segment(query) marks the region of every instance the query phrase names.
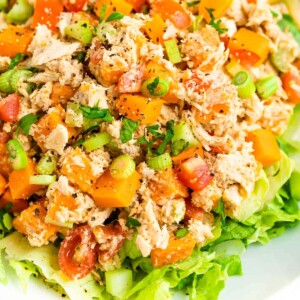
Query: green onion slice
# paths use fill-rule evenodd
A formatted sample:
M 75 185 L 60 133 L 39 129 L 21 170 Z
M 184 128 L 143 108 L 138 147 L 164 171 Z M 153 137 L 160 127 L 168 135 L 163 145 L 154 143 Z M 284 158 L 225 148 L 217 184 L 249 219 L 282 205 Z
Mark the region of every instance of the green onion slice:
M 27 155 L 23 148 L 21 144 L 18 140 L 14 139 L 7 141 L 6 145 L 9 155 L 11 164 L 13 169 L 16 170 L 21 170 L 25 168 L 28 164 L 28 160 Z
M 117 179 L 125 179 L 131 176 L 133 173 L 135 169 L 135 163 L 133 159 L 128 155 L 121 155 L 116 158 L 115 158 L 111 164 L 110 168 L 110 172 L 111 176 Z
M 167 94 L 169 90 L 170 86 L 170 84 L 168 80 L 163 78 L 156 77 L 154 78 L 150 78 L 144 81 L 142 85 L 141 91 L 144 96 L 147 97 L 161 97 Z
M 279 87 L 277 78 L 273 75 L 271 75 L 267 77 L 258 81 L 256 84 L 257 92 L 259 96 L 263 99 L 267 99 L 273 95 L 274 95 L 278 88 Z
M 86 151 L 90 152 L 102 147 L 107 144 L 111 141 L 111 137 L 108 133 L 104 132 L 102 133 L 98 133 L 93 135 L 85 140 L 83 144 L 82 144 Z
M 22 79 L 25 80 L 30 77 L 34 75 L 33 74 L 31 71 L 27 70 L 15 70 L 10 79 L 10 85 L 14 93 L 15 92 L 18 90 L 18 85 L 17 87 L 18 82 Z
M 34 175 L 30 177 L 29 182 L 30 184 L 41 185 L 49 185 L 56 181 L 56 175 Z
M 237 86 L 238 92 L 239 97 L 243 99 L 251 98 L 251 97 L 255 92 L 256 88 L 254 83 L 252 79 L 251 78 L 249 73 L 245 71 L 240 71 L 234 76 L 233 80 L 233 84 Z
M 172 166 L 172 161 L 171 157 L 169 153 L 165 153 L 158 156 L 152 157 L 147 157 L 146 160 L 147 165 L 154 170 L 158 171 L 160 170 L 164 170 Z

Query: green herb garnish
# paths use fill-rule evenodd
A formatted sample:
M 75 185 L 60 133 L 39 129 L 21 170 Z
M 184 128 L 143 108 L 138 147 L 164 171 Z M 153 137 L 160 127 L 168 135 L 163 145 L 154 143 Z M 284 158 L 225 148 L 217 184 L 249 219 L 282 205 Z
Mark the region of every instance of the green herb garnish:
M 122 122 L 122 125 L 120 134 L 120 138 L 122 143 L 125 143 L 131 140 L 134 132 L 136 131 L 140 123 L 140 121 L 136 121 L 125 118 L 124 118 Z
M 228 31 L 228 29 L 223 27 L 221 27 L 221 20 L 219 20 L 215 21 L 215 18 L 213 13 L 214 9 L 210 8 L 206 8 L 206 9 L 209 14 L 211 18 L 211 22 L 210 20 L 209 25 L 210 25 L 216 29 L 219 34 L 221 34 L 227 31 Z

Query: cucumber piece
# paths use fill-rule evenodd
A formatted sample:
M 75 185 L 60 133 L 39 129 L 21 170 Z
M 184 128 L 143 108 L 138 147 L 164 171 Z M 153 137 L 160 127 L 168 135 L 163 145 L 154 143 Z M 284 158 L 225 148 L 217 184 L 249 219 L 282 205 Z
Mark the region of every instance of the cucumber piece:
M 131 289 L 133 283 L 132 276 L 132 271 L 127 269 L 117 269 L 119 270 L 115 270 L 107 271 L 105 274 L 106 284 L 106 288 L 107 292 L 116 297 L 121 298 Z
M 199 141 L 195 138 L 192 131 L 190 127 L 186 122 L 182 121 L 180 123 L 174 126 L 174 135 L 172 139 L 172 143 L 179 140 L 184 140 L 189 143 L 189 147 L 193 147 L 199 145 Z

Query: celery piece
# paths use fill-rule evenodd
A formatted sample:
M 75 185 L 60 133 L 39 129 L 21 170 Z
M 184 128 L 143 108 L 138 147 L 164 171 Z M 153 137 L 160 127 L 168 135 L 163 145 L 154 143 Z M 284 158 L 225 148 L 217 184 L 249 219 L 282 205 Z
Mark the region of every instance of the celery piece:
M 188 123 L 181 121 L 180 123 L 174 126 L 174 135 L 172 139 L 172 143 L 177 142 L 175 141 L 183 140 L 187 142 L 188 142 L 189 147 L 191 147 L 199 145 L 199 141 L 195 138 L 191 129 Z
M 83 146 L 85 149 L 86 150 L 90 152 L 102 147 L 107 144 L 111 141 L 111 137 L 108 133 L 104 132 L 102 133 L 98 133 L 91 136 L 84 141 Z
M 45 153 L 44 153 L 40 160 L 39 161 L 36 167 L 36 170 L 39 174 L 44 175 L 51 175 L 55 171 L 57 163 L 57 157 L 49 151 Z
M 15 70 L 15 71 L 12 75 L 10 79 L 10 84 L 13 91 L 16 92 L 18 89 L 18 83 L 21 79 L 24 80 L 25 80 L 30 77 L 34 75 L 33 74 L 31 71 L 27 70 Z
M 0 75 L 0 92 L 7 94 L 13 93 L 14 91 L 11 86 L 10 82 L 12 75 L 17 71 L 15 70 L 10 70 L 5 72 Z
M 300 201 L 300 183 L 299 185 L 300 179 L 300 172 L 299 172 L 296 170 L 295 169 L 291 176 L 289 182 L 291 193 L 292 198 L 293 198 L 298 201 Z
M 170 167 L 172 167 L 172 161 L 171 157 L 169 153 L 165 153 L 158 156 L 152 157 L 147 157 L 146 160 L 147 165 L 152 169 L 157 171 L 162 170 L 164 170 Z
M 83 114 L 81 110 L 80 109 L 80 104 L 73 102 L 68 102 L 67 104 L 66 113 L 66 117 L 65 122 L 68 126 L 73 127 L 82 127 L 83 121 Z
M 6 18 L 7 22 L 17 24 L 22 24 L 24 23 L 32 16 L 33 12 L 33 6 L 29 4 L 26 0 L 17 0 L 16 2 L 6 16 Z
M 256 87 L 248 72 L 244 71 L 240 71 L 235 75 L 233 79 L 233 84 L 238 87 L 237 88 L 238 92 L 238 96 L 243 99 L 247 99 L 252 97 L 251 96 L 255 93 L 256 89 Z
M 281 72 L 287 72 L 291 63 L 295 60 L 296 56 L 295 58 L 294 52 L 291 48 L 287 47 L 279 47 L 278 50 L 270 55 L 270 59 L 272 63 L 276 68 L 278 70 Z
M 77 23 L 75 23 L 70 25 L 65 28 L 65 34 L 75 39 L 84 44 L 88 44 L 91 43 L 92 39 L 92 31 L 91 29 L 88 21 L 81 21 Z
M 128 155 L 121 155 L 116 158 L 115 158 L 111 164 L 110 168 L 110 172 L 111 176 L 117 179 L 123 179 L 127 178 L 131 176 L 135 170 L 135 165 L 136 167 L 134 160 Z
M 132 271 L 128 269 L 116 269 L 118 270 L 113 270 L 105 272 L 106 288 L 107 292 L 114 296 L 118 298 L 122 298 L 131 288 L 133 283 L 132 278 Z
M 3 216 L 3 220 L 2 218 L 3 223 L 7 230 L 11 230 L 13 228 L 12 223 L 12 217 L 9 213 L 5 213 Z
M 34 175 L 29 178 L 29 182 L 30 184 L 41 185 L 49 185 L 56 181 L 56 175 Z
M 14 170 L 20 170 L 25 169 L 28 164 L 28 160 L 27 155 L 19 141 L 15 139 L 10 139 L 6 144 L 7 149 L 9 154 L 11 165 Z
M 69 222 L 70 221 L 62 222 L 61 222 L 57 220 L 52 219 L 48 214 L 45 217 L 45 222 L 49 224 L 51 224 L 57 226 L 66 228 L 71 229 L 73 228 L 73 223 Z
M 274 95 L 277 90 L 279 86 L 278 80 L 275 75 L 271 75 L 267 77 L 260 80 L 256 83 L 256 87 L 258 95 L 263 99 L 267 99 L 273 95 Z
M 175 39 L 172 39 L 164 42 L 167 54 L 170 61 L 174 64 L 176 64 L 182 62 L 182 60 L 181 55 L 179 50 Z

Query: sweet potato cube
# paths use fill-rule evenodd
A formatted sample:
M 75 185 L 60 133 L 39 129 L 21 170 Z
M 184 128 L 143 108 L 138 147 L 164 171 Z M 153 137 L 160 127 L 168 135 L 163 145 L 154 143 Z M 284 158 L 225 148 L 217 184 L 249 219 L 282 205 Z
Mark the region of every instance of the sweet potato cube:
M 187 235 L 181 238 L 177 238 L 171 233 L 168 245 L 166 249 L 155 248 L 151 253 L 151 262 L 155 268 L 165 266 L 163 265 L 173 264 L 182 260 L 190 256 L 191 255 L 196 244 L 195 240 L 189 232 Z
M 1 196 L 4 192 L 7 186 L 7 182 L 3 175 L 0 174 L 0 194 Z
M 11 167 L 9 155 L 7 150 L 6 145 L 5 143 L 0 143 L 0 174 L 7 178 L 11 171 L 12 171 L 12 167 Z
M 155 14 L 152 19 L 145 24 L 144 28 L 148 36 L 150 37 L 151 41 L 157 44 L 163 44 L 164 40 L 163 41 L 163 36 L 166 25 L 164 21 L 159 14 Z
M 125 1 L 126 0 L 100 0 L 98 1 L 97 1 L 94 7 L 94 11 L 97 16 L 99 17 L 101 13 L 102 5 L 106 5 L 106 9 L 104 17 L 104 19 L 107 19 L 109 15 L 116 11 L 123 14 L 124 15 L 129 15 L 131 12 L 133 8 L 133 6 Z
M 52 105 L 55 105 L 64 104 L 73 97 L 75 93 L 73 89 L 69 86 L 65 85 L 62 85 L 58 83 L 54 83 L 52 87 L 52 91 L 50 97 Z
M 64 175 L 73 183 L 78 185 L 81 190 L 85 192 L 89 192 L 93 184 L 99 177 L 93 173 L 92 164 L 90 160 L 84 152 L 79 149 L 81 148 L 76 148 L 66 155 L 66 156 L 62 163 L 61 172 Z
M 281 158 L 280 149 L 274 136 L 272 132 L 268 130 L 264 129 L 258 129 L 251 132 L 249 132 L 246 140 L 253 143 L 254 157 L 255 155 L 256 160 L 262 163 L 264 167 L 268 166 L 280 160 Z
M 163 103 L 162 99 L 154 99 L 148 98 L 138 95 L 127 94 L 123 94 L 116 103 L 120 113 L 131 120 L 140 121 L 142 125 L 151 124 L 156 122 L 160 114 Z
M 6 207 L 7 205 L 11 203 L 12 205 L 11 209 L 9 210 L 11 213 L 20 212 L 27 208 L 28 207 L 28 203 L 26 200 L 22 199 L 13 199 L 12 196 L 11 192 L 9 188 L 7 188 L 3 194 L 0 199 L 0 209 L 2 209 Z
M 13 220 L 13 225 L 16 230 L 25 235 L 42 235 L 43 239 L 48 240 L 55 235 L 58 230 L 58 227 L 50 224 L 45 223 L 46 209 L 40 204 L 35 204 L 22 211 L 20 215 Z
M 98 207 L 125 207 L 129 206 L 136 192 L 140 185 L 140 175 L 135 171 L 129 178 L 123 179 L 116 179 L 111 176 L 109 170 L 106 170 L 103 175 L 101 175 L 92 191 L 92 196 L 95 202 Z
M 175 173 L 172 168 L 168 168 L 167 170 L 156 172 L 157 181 L 150 181 L 149 184 L 151 192 L 151 196 L 153 201 L 158 202 L 164 199 L 185 198 L 189 196 L 188 190 L 178 179 Z
M 30 177 L 37 174 L 36 170 L 35 169 L 36 164 L 32 161 L 30 159 L 27 166 L 25 169 L 16 171 L 16 170 L 12 171 L 9 176 L 9 181 L 8 185 L 10 189 L 12 196 L 13 199 L 27 199 L 35 193 L 39 191 L 42 187 L 38 185 L 34 185 L 29 183 Z

